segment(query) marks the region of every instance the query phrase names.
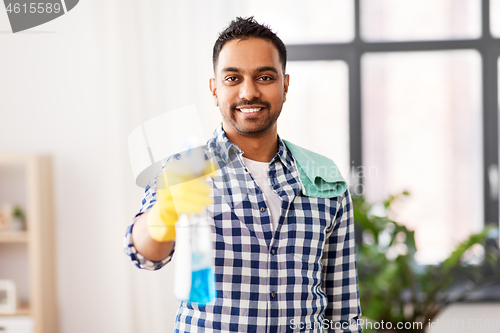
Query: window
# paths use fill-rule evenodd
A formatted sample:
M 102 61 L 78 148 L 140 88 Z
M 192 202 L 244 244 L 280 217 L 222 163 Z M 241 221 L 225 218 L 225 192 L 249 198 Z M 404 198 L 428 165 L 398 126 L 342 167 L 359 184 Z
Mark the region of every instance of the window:
M 404 223 L 411 229 L 416 230 L 416 240 L 419 260 L 427 262 L 444 260 L 455 244 L 483 227 L 482 199 L 481 106 L 481 59 L 476 51 L 455 51 L 388 53 L 367 54 L 362 58 L 363 86 L 363 159 L 365 167 L 378 170 L 365 178 L 366 199 L 372 202 L 385 200 L 389 195 L 409 191 L 411 195 L 399 205 L 397 220 Z
M 354 39 L 354 2 L 351 0 L 310 0 L 306 1 L 300 0 L 276 0 L 272 1 L 264 0 L 253 0 L 240 3 L 240 12 L 244 13 L 248 16 L 253 15 L 259 23 L 273 22 L 272 29 L 279 34 L 284 43 L 331 43 L 348 42 Z
M 290 86 L 288 96 L 279 119 L 279 132 L 282 137 L 294 143 L 299 143 L 305 148 L 320 153 L 334 160 L 344 176 L 348 177 L 349 161 L 349 125 L 348 92 L 348 76 L 346 63 L 342 61 L 316 61 L 314 62 L 292 62 L 287 65 L 287 72 L 290 76 Z
M 490 0 L 490 28 L 491 34 L 495 37 L 500 37 L 500 0 Z
M 362 0 L 361 7 L 361 37 L 368 41 L 389 41 L 422 40 L 463 39 L 479 38 L 481 34 L 481 11 L 480 0 L 403 0 Z
M 498 129 L 498 68 L 500 27 L 500 0 L 404 0 L 353 0 L 354 40 L 345 42 L 287 41 L 290 64 L 310 62 L 313 69 L 313 63 L 343 61 L 347 67 L 349 131 L 340 136 L 349 136 L 349 167 L 364 169 L 364 179 L 351 178 L 351 188 L 360 189 L 369 201 L 377 201 L 407 189 L 412 193 L 398 208 L 398 219 L 415 230 L 418 249 L 417 258 L 422 263 L 432 263 L 445 257 L 460 241 L 486 224 L 499 224 Z M 332 97 L 340 93 L 333 86 L 328 88 Z M 315 86 L 329 85 L 327 80 Z M 482 18 L 490 18 L 490 26 L 486 22 Z M 292 78 L 291 86 L 296 83 Z

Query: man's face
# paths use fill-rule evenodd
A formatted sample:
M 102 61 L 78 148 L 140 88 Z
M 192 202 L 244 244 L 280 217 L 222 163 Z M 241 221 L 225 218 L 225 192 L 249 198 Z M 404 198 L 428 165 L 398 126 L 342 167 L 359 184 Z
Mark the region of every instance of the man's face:
M 210 79 L 210 86 L 215 104 L 221 111 L 224 129 L 229 135 L 258 136 L 270 130 L 276 130 L 276 122 L 286 98 L 289 78 L 284 73 L 277 48 L 269 41 L 258 38 L 232 40 L 226 43 L 221 50 L 215 72 L 215 79 Z

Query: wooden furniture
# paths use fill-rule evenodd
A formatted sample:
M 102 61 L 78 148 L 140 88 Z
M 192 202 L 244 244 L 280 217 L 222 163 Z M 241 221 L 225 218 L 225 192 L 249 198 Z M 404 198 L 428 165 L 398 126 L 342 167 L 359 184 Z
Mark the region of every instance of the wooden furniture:
M 0 329 L 2 321 L 9 322 L 4 318 L 24 316 L 26 321 L 33 321 L 34 333 L 58 333 L 55 259 L 54 214 L 52 168 L 51 157 L 39 155 L 0 155 L 0 207 L 4 204 L 8 203 L 20 205 L 25 214 L 27 227 L 25 231 L 0 231 L 0 279 L 7 279 L 14 280 L 17 286 L 20 301 L 20 305 L 16 313 L 10 315 L 0 314 Z

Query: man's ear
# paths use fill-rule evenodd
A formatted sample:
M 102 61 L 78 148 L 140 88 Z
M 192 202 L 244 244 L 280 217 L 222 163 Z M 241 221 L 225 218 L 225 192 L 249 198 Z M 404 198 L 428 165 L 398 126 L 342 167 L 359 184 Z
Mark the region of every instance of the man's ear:
M 286 100 L 286 96 L 288 91 L 289 81 L 289 76 L 287 73 L 284 77 L 284 103 Z
M 214 101 L 215 106 L 218 107 L 217 90 L 216 83 L 214 78 L 211 78 L 209 81 L 209 87 L 212 93 L 212 94 Z

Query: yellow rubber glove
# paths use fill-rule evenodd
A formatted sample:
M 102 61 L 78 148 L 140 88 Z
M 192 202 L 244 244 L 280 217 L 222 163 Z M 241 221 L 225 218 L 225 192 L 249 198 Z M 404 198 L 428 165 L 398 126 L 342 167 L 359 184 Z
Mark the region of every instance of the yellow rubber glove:
M 162 178 L 166 181 L 160 180 L 156 195 L 156 201 L 147 218 L 147 224 L 150 235 L 156 242 L 165 242 L 175 240 L 175 224 L 178 220 L 180 215 L 186 213 L 188 214 L 201 212 L 204 208 L 212 203 L 212 199 L 210 196 L 211 189 L 206 182 L 206 176 L 214 172 L 213 164 L 207 161 L 207 166 L 200 176 L 189 174 L 180 175 L 185 172 L 186 168 L 182 166 L 180 162 L 175 161 L 170 163 L 164 171 Z

